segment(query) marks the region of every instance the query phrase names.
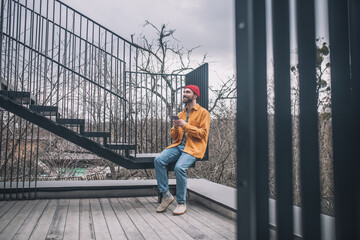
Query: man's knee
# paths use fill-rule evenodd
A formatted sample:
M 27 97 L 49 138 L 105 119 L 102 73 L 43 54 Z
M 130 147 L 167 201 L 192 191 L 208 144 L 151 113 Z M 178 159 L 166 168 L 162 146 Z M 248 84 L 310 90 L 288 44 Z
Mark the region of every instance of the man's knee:
M 154 165 L 157 166 L 164 166 L 164 164 L 163 159 L 159 156 L 157 156 L 154 160 Z
M 177 174 L 182 174 L 186 173 L 186 171 L 187 169 L 177 165 L 175 165 L 174 169 L 174 173 Z

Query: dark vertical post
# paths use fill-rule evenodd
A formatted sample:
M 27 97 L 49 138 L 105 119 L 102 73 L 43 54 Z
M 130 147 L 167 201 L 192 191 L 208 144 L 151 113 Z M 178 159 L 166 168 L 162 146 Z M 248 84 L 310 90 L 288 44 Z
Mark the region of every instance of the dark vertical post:
M 276 202 L 277 231 L 279 240 L 293 238 L 293 212 L 292 165 L 292 126 L 290 98 L 290 55 L 289 12 L 289 0 L 274 0 L 272 8 L 273 14 L 273 19 L 274 73 L 275 103 L 275 150 Z
M 252 1 L 241 0 L 235 2 L 236 20 L 235 24 L 236 42 L 236 55 L 237 77 L 237 112 L 236 116 L 237 122 L 236 134 L 237 138 L 237 213 L 237 231 L 238 239 L 248 239 L 246 240 L 256 239 L 256 207 L 255 184 L 254 178 L 255 172 L 255 150 L 254 146 L 255 130 L 254 113 L 253 109 L 254 99 L 254 86 L 253 63 L 254 59 L 253 44 L 253 29 L 254 31 L 253 20 Z
M 331 70 L 332 100 L 332 115 L 333 137 L 334 191 L 335 189 L 335 223 L 336 239 L 355 239 L 356 232 L 358 227 L 356 224 L 356 197 L 354 164 L 360 159 L 352 154 L 354 127 L 353 111 L 351 101 L 351 95 L 352 91 L 350 78 L 349 45 L 348 1 L 343 1 L 329 0 L 329 20 L 330 50 Z
M 138 92 L 137 88 L 138 84 L 138 57 L 139 51 L 138 53 L 138 48 L 136 48 L 135 53 L 135 85 L 134 89 L 135 93 L 135 129 L 134 134 L 135 140 L 135 144 L 137 147 L 137 136 L 138 128 L 137 130 L 138 122 L 138 97 L 137 92 Z M 136 146 L 135 152 L 135 156 L 136 158 L 137 148 Z
M 360 123 L 360 73 L 360 46 L 359 48 L 360 36 L 359 26 L 360 18 L 360 0 L 349 0 L 350 28 L 350 56 L 351 66 L 350 64 L 351 71 L 352 101 L 352 110 L 354 114 L 353 125 L 354 129 L 353 134 L 353 140 L 351 141 L 353 144 L 353 151 L 352 156 L 360 156 Z M 360 226 L 360 174 L 356 174 L 360 172 L 360 162 L 353 157 L 354 163 L 354 168 L 356 178 L 354 190 L 356 195 L 355 198 L 356 206 L 355 215 L 356 213 L 355 226 L 356 226 Z M 356 237 L 353 239 L 360 239 L 360 228 L 358 227 L 357 230 Z
M 317 103 L 318 99 L 317 95 L 316 64 L 315 24 L 315 13 L 314 0 L 310 1 L 298 1 L 297 4 L 298 56 L 299 62 L 298 67 L 299 71 L 300 99 L 300 150 L 301 188 L 302 220 L 302 231 L 304 239 L 321 239 L 320 224 L 320 181 L 319 158 L 318 119 Z
M 0 55 L 1 53 L 0 58 L 0 77 L 3 77 L 1 76 L 2 70 L 1 70 L 2 68 L 2 57 L 3 53 L 2 55 L 3 38 L 3 34 L 4 28 L 3 29 L 4 19 L 4 0 L 1 0 L 1 8 L 0 12 L 1 11 L 0 15 L 1 13 L 0 26 Z
M 256 233 L 257 239 L 261 239 L 265 240 L 269 239 L 269 169 L 268 146 L 268 125 L 267 102 L 267 88 L 266 45 L 266 4 L 265 0 L 261 0 L 259 1 L 254 1 L 253 12 L 253 19 L 254 23 L 253 28 L 253 34 L 254 47 L 253 45 L 254 56 L 253 65 L 251 71 L 253 71 L 254 77 L 253 93 L 254 105 L 253 105 L 255 117 L 255 183 L 256 205 Z

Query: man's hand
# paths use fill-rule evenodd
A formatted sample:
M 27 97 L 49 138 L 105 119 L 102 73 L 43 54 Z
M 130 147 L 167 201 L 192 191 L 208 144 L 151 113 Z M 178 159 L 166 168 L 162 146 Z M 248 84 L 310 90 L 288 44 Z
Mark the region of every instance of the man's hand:
M 186 122 L 184 120 L 180 119 L 176 120 L 173 120 L 174 126 L 176 128 L 180 127 L 178 126 L 183 127 L 184 126 Z

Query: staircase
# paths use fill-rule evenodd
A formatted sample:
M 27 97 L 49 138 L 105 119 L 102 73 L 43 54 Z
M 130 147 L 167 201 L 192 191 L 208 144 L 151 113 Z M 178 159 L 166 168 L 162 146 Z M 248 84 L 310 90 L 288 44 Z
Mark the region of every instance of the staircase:
M 85 119 L 77 119 L 61 118 L 57 106 L 48 106 L 34 105 L 30 92 L 24 92 L 8 90 L 0 90 L 0 107 L 9 111 L 22 118 L 39 126 L 44 129 L 57 135 L 100 156 L 128 169 L 153 168 L 152 159 L 143 160 L 140 157 L 138 161 L 135 157 L 130 157 L 130 150 L 136 150 L 136 145 L 125 143 L 111 143 L 107 141 L 110 139 L 110 132 L 84 132 Z M 113 149 L 125 151 L 125 156 L 119 154 L 113 151 Z M 103 144 L 99 144 L 98 142 L 91 140 L 91 138 L 101 138 Z M 74 127 L 79 129 L 78 132 L 70 129 L 66 127 Z

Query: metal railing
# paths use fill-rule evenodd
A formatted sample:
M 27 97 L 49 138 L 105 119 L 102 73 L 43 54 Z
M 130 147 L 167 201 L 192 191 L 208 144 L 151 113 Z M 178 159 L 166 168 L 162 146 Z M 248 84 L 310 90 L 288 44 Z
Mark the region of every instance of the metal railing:
M 148 73 L 138 72 L 140 53 L 148 50 L 130 42 L 70 7 L 57 0 L 1 0 L 0 41 L 0 67 L 1 93 L 18 104 L 48 117 L 58 124 L 63 124 L 80 135 L 86 136 L 99 144 L 121 143 L 136 146 L 130 150 L 136 153 L 146 153 L 159 152 L 170 143 L 169 131 L 171 126 L 171 116 L 180 110 L 182 105 L 181 93 L 185 83 L 185 75 Z M 12 109 L 1 109 L 1 137 L 0 158 L 1 170 L 0 175 L 6 189 L 20 189 L 19 183 L 25 179 L 36 185 L 38 163 L 33 162 L 39 157 L 36 151 L 31 147 L 31 155 L 27 149 L 30 144 L 41 148 L 42 143 L 38 138 L 46 138 L 47 131 L 40 130 L 30 122 L 24 120 L 13 114 Z M 125 157 L 126 152 L 122 149 L 111 150 Z M 19 154 L 27 150 L 26 157 Z M 37 135 L 29 130 L 36 128 Z M 29 168 L 13 168 L 23 165 Z M 16 182 L 16 188 L 12 183 Z

